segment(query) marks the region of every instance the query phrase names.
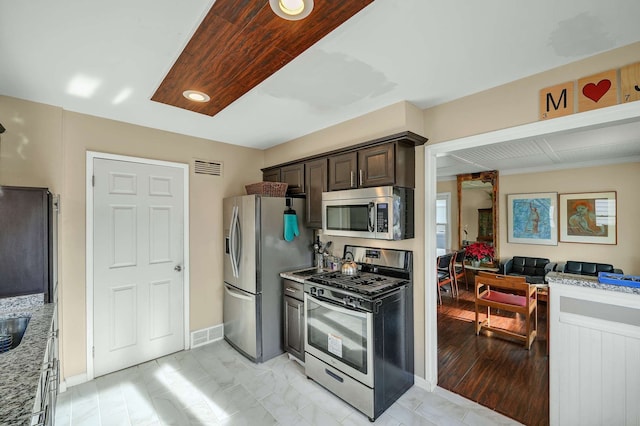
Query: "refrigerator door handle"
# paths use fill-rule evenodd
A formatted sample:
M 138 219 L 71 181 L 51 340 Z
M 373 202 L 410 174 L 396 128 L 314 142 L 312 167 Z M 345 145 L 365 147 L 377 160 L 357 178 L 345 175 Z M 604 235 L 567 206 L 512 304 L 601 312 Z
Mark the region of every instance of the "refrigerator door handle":
M 236 227 L 235 225 L 237 217 L 237 206 L 233 206 L 229 235 L 229 243 L 230 247 L 229 252 L 232 270 L 233 277 L 237 278 L 239 275 L 237 268 L 236 261 L 235 257 L 236 253 L 235 247 L 237 243 L 236 242 L 237 238 L 236 233 Z
M 254 300 L 250 297 L 245 295 L 240 292 L 233 290 L 231 286 L 227 284 L 225 284 L 225 291 L 232 297 L 238 298 L 244 300 L 251 301 Z
M 236 269 L 239 275 L 240 271 L 240 267 L 242 256 L 242 242 L 243 244 L 242 228 L 240 223 L 239 208 L 238 208 L 236 216 L 237 236 L 237 246 L 236 265 Z
M 239 207 L 236 206 L 234 213 L 233 240 L 232 250 L 234 251 L 233 260 L 235 271 L 234 275 L 236 278 L 239 277 L 240 271 L 240 264 L 242 252 L 242 232 L 240 224 L 239 213 Z

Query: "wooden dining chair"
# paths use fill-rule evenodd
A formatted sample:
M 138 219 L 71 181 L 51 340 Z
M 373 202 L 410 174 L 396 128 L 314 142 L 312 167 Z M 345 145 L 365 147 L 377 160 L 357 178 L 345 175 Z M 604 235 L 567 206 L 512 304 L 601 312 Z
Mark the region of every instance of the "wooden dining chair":
M 454 282 L 455 280 L 456 293 L 457 295 L 459 288 L 458 284 L 460 279 L 464 279 L 465 285 L 467 290 L 469 289 L 465 266 L 464 262 L 466 254 L 466 252 L 463 248 L 455 253 L 455 256 L 453 262 Z
M 454 253 L 450 253 L 448 254 L 442 255 L 437 258 L 437 265 L 438 287 L 438 296 L 439 304 L 442 305 L 441 291 L 441 287 L 448 284 L 452 287 L 451 288 L 452 296 L 458 297 L 457 296 L 454 291 L 454 286 L 455 278 L 453 268 Z
M 475 327 L 476 335 L 479 335 L 482 330 L 486 330 L 496 334 L 517 339 L 523 342 L 526 349 L 530 348 L 537 334 L 537 292 L 535 286 L 527 283 L 524 277 L 510 276 L 480 272 L 475 278 Z M 524 333 L 519 330 L 509 330 L 497 327 L 491 324 L 491 308 L 523 315 L 525 322 L 525 329 Z M 481 320 L 480 315 L 481 310 L 485 310 L 485 318 Z

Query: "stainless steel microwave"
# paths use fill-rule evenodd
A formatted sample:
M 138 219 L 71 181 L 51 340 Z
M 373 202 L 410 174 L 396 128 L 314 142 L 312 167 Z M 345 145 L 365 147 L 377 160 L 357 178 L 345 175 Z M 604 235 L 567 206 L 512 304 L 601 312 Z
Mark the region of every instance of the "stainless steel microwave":
M 380 187 L 366 188 L 327 192 L 322 193 L 322 227 L 324 235 L 389 240 L 398 240 L 414 238 L 414 189 L 386 186 Z

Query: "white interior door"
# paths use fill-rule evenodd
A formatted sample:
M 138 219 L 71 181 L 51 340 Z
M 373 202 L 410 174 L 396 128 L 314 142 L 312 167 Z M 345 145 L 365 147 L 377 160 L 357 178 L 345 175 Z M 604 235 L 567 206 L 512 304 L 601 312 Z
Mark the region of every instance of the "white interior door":
M 94 376 L 99 376 L 184 349 L 183 234 L 184 230 L 183 185 L 183 170 L 176 167 L 94 158 L 93 217 L 93 234 Z

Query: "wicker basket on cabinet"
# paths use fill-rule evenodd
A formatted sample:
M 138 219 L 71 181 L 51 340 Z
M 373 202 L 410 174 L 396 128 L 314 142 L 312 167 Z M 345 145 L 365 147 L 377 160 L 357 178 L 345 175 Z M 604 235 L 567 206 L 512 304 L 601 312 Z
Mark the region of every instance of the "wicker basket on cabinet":
M 287 183 L 279 182 L 259 182 L 244 186 L 248 195 L 256 194 L 271 197 L 285 197 L 288 185 Z

